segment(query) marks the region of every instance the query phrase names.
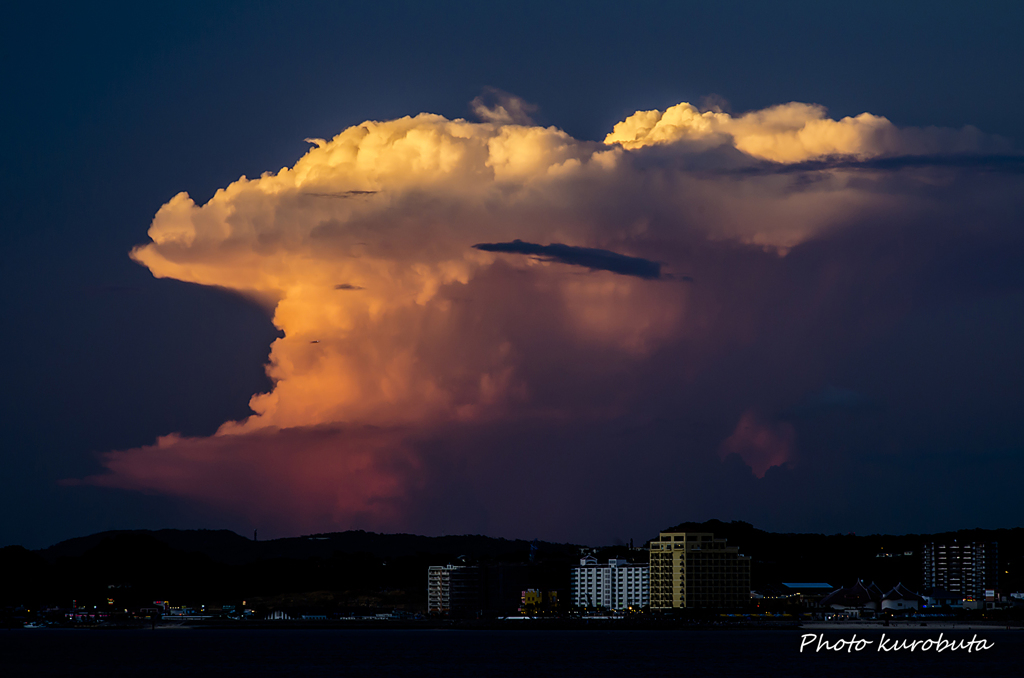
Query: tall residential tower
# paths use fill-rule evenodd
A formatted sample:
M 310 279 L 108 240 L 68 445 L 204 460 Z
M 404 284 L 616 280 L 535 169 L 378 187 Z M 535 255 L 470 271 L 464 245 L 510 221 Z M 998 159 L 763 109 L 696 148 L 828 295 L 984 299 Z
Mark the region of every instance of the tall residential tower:
M 933 542 L 925 544 L 922 549 L 923 571 L 923 589 L 928 590 L 937 588 L 947 591 L 957 597 L 967 600 L 981 601 L 985 600 L 985 591 L 997 589 L 999 576 L 998 557 L 998 547 L 996 542 L 961 542 L 954 540 L 950 542 Z
M 726 545 L 727 539 L 715 539 L 713 533 L 662 532 L 650 545 L 650 605 L 652 610 L 666 610 L 674 608 L 735 608 L 745 606 L 750 601 L 750 558 L 739 553 L 738 547 Z

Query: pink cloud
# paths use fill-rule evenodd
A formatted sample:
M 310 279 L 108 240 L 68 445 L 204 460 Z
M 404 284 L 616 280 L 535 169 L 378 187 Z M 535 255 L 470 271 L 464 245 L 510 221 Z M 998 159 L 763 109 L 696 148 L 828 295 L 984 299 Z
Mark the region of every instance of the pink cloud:
M 776 423 L 767 423 L 761 420 L 753 410 L 748 410 L 741 417 L 732 435 L 723 442 L 719 452 L 722 459 L 733 454 L 738 455 L 751 469 L 757 478 L 763 478 L 769 468 L 783 465 L 789 461 L 792 456 L 795 433 L 792 425 L 786 422 Z
M 338 525 L 372 529 L 399 529 L 409 512 L 408 499 L 416 495 L 423 482 L 423 460 L 403 440 L 399 430 L 370 427 L 324 426 L 286 429 L 267 428 L 253 433 L 196 438 L 169 436 L 160 438 L 155 445 L 103 454 L 100 459 L 109 472 L 66 483 L 83 484 L 169 495 L 200 503 L 224 513 L 236 515 L 280 533 L 313 532 Z

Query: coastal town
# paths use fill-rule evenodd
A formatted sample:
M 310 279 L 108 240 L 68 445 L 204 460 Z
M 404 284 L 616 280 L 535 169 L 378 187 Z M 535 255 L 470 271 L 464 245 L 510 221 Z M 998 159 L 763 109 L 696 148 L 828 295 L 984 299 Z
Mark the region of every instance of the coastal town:
M 178 577 L 195 578 L 191 584 L 170 586 L 123 569 L 97 600 L 95 587 L 80 594 L 62 604 L 44 591 L 20 592 L 16 581 L 6 588 L 2 616 L 8 628 L 228 625 L 402 625 L 543 622 L 616 624 L 735 624 L 878 623 L 986 620 L 1011 623 L 1024 619 L 1024 594 L 1008 568 L 1018 558 L 1013 545 L 1001 555 L 997 541 L 942 539 L 918 540 L 916 548 L 877 551 L 871 559 L 853 559 L 864 572 L 850 570 L 809 580 L 807 568 L 754 556 L 765 547 L 739 543 L 685 523 L 637 546 L 630 543 L 601 548 L 531 542 L 506 542 L 506 552 L 486 554 L 469 543 L 456 543 L 470 553 L 421 567 L 415 564 L 435 557 L 420 552 L 413 561 L 364 559 L 361 570 L 351 570 L 352 555 L 324 563 L 317 555 L 334 537 L 320 535 L 291 540 L 315 555 L 306 564 L 318 571 L 348 563 L 348 581 L 299 582 L 296 575 L 278 585 L 279 594 L 266 596 L 267 589 L 247 584 L 254 596 L 218 595 L 207 564 L 197 561 Z M 122 540 L 122 549 L 138 548 L 123 535 L 99 540 L 91 552 Z M 281 574 L 283 563 L 307 561 L 261 558 L 248 566 L 263 568 L 269 563 Z M 344 595 L 370 580 L 377 581 L 376 593 L 366 590 L 355 598 Z M 178 597 L 140 599 L 141 594 L 172 589 Z M 380 542 L 403 536 L 357 533 Z M 402 576 L 409 582 L 404 591 L 393 587 Z M 404 536 L 421 541 L 410 551 L 435 538 Z M 0 551 L 9 560 L 16 546 Z M 253 540 L 249 545 L 258 549 L 269 544 Z M 761 541 L 772 539 L 771 533 L 759 533 Z M 423 586 L 415 590 L 416 571 Z M 113 559 L 127 562 L 122 551 Z M 390 566 L 392 579 L 382 578 Z

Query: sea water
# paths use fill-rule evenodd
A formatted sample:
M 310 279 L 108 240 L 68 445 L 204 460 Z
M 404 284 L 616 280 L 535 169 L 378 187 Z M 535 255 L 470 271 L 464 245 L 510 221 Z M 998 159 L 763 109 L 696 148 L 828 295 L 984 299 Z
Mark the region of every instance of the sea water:
M 578 676 L 588 678 L 640 676 L 718 677 L 725 676 L 817 677 L 882 675 L 1014 677 L 1024 676 L 1024 631 L 1001 630 L 942 631 L 945 640 L 985 639 L 986 649 L 972 652 L 954 651 L 918 651 L 878 652 L 882 630 L 857 632 L 857 639 L 875 641 L 856 649 L 810 651 L 801 630 L 552 631 L 548 630 L 293 630 L 271 629 L 235 630 L 166 629 L 146 630 L 97 630 L 20 629 L 0 631 L 0 676 L 90 676 L 146 678 L 157 676 L 355 676 L 479 678 L 511 676 L 518 678 Z M 938 637 L 939 630 L 885 630 L 887 639 L 929 640 Z M 813 631 L 826 636 L 831 647 L 853 635 L 849 630 Z

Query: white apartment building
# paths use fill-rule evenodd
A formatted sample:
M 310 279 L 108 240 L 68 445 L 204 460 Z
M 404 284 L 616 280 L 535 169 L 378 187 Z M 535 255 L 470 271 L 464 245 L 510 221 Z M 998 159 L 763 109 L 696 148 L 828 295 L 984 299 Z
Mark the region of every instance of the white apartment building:
M 639 608 L 649 605 L 649 566 L 640 564 L 632 564 L 624 559 L 610 559 L 606 566 L 599 565 L 597 559 L 592 556 L 588 556 L 580 560 L 580 567 L 573 568 L 570 587 L 573 605 L 579 607 L 601 608 L 613 610 L 625 610 L 631 607 Z

